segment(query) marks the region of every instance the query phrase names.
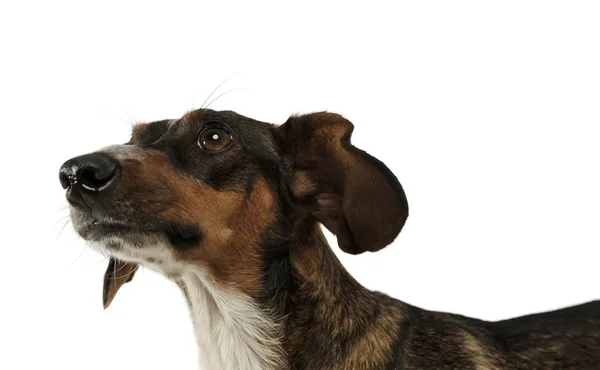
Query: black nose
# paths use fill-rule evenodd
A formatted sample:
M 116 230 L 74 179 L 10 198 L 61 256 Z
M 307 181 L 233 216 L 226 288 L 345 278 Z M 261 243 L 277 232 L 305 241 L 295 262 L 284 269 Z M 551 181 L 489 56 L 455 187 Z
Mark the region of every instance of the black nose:
M 117 182 L 120 172 L 119 163 L 108 155 L 100 153 L 93 153 L 77 157 L 69 160 L 62 165 L 59 171 L 59 179 L 63 188 L 67 190 L 67 200 L 73 204 L 85 204 L 87 199 L 93 199 L 112 188 Z

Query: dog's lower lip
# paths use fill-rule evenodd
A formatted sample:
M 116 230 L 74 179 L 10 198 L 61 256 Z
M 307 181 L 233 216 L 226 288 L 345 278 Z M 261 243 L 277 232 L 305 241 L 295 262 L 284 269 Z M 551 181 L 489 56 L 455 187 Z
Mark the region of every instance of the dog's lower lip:
M 90 222 L 86 228 L 88 232 L 99 232 L 106 235 L 114 233 L 142 233 L 146 232 L 149 233 L 154 232 L 150 229 L 146 230 L 137 228 L 133 225 L 129 225 L 121 223 L 111 222 L 103 222 L 98 220 L 94 220 Z
M 82 236 L 87 239 L 99 240 L 112 237 L 117 237 L 136 240 L 145 236 L 155 235 L 159 234 L 165 236 L 170 242 L 174 246 L 180 249 L 192 248 L 198 245 L 202 238 L 202 231 L 196 226 L 164 223 L 160 226 L 144 225 L 144 227 L 118 222 L 104 221 L 96 219 L 92 219 L 82 230 Z

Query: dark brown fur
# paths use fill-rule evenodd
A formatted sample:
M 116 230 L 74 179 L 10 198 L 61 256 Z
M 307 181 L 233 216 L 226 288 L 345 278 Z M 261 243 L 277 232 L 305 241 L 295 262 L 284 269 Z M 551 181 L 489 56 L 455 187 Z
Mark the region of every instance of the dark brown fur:
M 321 232 L 320 223 L 337 236 L 340 249 L 353 254 L 377 251 L 391 243 L 403 227 L 408 214 L 408 206 L 402 186 L 384 164 L 351 144 L 352 123 L 337 114 L 321 113 L 292 117 L 281 127 L 255 121 L 232 112 L 197 110 L 189 113 L 176 122 L 162 121 L 137 125 L 129 144 L 141 153 L 137 158 L 120 162 L 122 177 L 119 186 L 105 199 L 95 201 L 89 208 L 75 207 L 79 233 L 86 239 L 102 238 L 94 233 L 88 220 L 102 216 L 131 222 L 133 238 L 146 233 L 168 235 L 178 260 L 207 268 L 215 282 L 225 289 L 248 296 L 280 324 L 285 367 L 292 369 L 600 369 L 600 301 L 556 311 L 497 322 L 488 322 L 456 315 L 422 310 L 380 293 L 367 290 L 352 278 L 337 259 Z M 223 153 L 205 153 L 194 146 L 201 128 L 215 121 L 230 130 L 235 143 Z M 132 279 L 137 266 L 112 259 L 106 276 L 104 300 L 107 307 L 121 285 Z M 185 284 L 171 275 L 185 293 Z

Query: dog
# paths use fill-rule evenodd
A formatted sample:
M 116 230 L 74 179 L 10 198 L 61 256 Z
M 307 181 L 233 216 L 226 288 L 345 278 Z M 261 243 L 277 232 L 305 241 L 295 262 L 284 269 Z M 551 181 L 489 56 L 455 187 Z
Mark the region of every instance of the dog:
M 340 115 L 324 112 L 292 116 L 280 126 L 250 119 L 234 112 L 199 109 L 185 114 L 183 118 L 136 124 L 129 142 L 67 160 L 59 170 L 60 181 L 66 193 L 74 228 L 94 248 L 111 256 L 104 278 L 103 302 L 106 309 L 124 284 L 132 280 L 139 265 L 158 271 L 177 283 L 187 298 L 203 365 L 211 369 L 593 369 L 600 368 L 600 300 L 560 310 L 495 322 L 489 322 L 453 314 L 423 310 L 362 286 L 342 267 L 322 233 L 321 224 L 336 236 L 339 248 L 350 255 L 378 251 L 393 242 L 405 224 L 409 212 L 406 195 L 395 175 L 380 161 L 350 143 L 354 125 Z

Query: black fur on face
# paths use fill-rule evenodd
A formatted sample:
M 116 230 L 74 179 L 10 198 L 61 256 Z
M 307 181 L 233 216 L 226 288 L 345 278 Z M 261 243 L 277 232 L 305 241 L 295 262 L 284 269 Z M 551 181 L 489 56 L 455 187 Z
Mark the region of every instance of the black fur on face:
M 265 180 L 282 198 L 286 197 L 282 181 L 280 158 L 273 145 L 272 125 L 247 118 L 233 112 L 216 112 L 211 110 L 193 111 L 178 120 L 163 120 L 137 125 L 129 142 L 116 150 L 110 148 L 98 151 L 119 160 L 123 179 L 112 189 L 104 194 L 96 194 L 81 205 L 75 205 L 73 217 L 83 237 L 97 240 L 106 235 L 116 235 L 134 240 L 138 234 L 164 233 L 177 245 L 192 246 L 194 241 L 199 241 L 202 234 L 202 225 L 193 225 L 182 220 L 174 220 L 169 216 L 180 211 L 180 218 L 185 219 L 186 208 L 184 196 L 177 196 L 178 188 L 168 188 L 157 179 L 157 173 L 169 178 L 168 172 L 176 173 L 219 192 L 241 193 L 246 197 L 252 193 L 257 177 Z M 199 143 L 199 137 L 204 130 L 215 128 L 220 133 L 227 133 L 232 143 L 224 149 L 215 151 L 203 149 Z M 151 163 L 158 157 L 165 159 L 164 163 Z
M 324 112 L 292 117 L 279 127 L 227 111 L 197 110 L 176 119 L 136 125 L 130 142 L 67 161 L 60 170 L 60 181 L 67 191 L 75 227 L 85 239 L 103 243 L 112 256 L 105 277 L 103 300 L 106 308 L 122 285 L 131 280 L 139 263 L 165 268 L 164 257 L 176 266 L 197 267 L 208 274 L 211 282 L 227 293 L 248 298 L 277 325 L 278 333 L 271 333 L 283 350 L 282 369 L 596 369 L 600 361 L 600 302 L 498 322 L 487 322 L 457 315 L 423 310 L 361 286 L 341 265 L 321 232 L 320 223 L 334 234 L 342 251 L 354 254 L 378 251 L 391 243 L 404 226 L 409 211 L 406 196 L 398 180 L 384 164 L 351 144 L 352 123 L 338 115 Z M 181 270 L 162 270 L 186 291 Z
M 194 111 L 178 120 L 166 120 L 149 123 L 139 137 L 133 136 L 128 145 L 138 145 L 145 149 L 159 150 L 165 153 L 174 167 L 186 173 L 218 190 L 229 190 L 246 191 L 251 187 L 252 180 L 258 175 L 262 175 L 266 178 L 276 180 L 280 179 L 280 158 L 273 145 L 273 137 L 271 131 L 272 125 L 245 117 L 231 111 L 217 112 L 210 110 Z M 212 127 L 222 128 L 231 134 L 232 142 L 231 146 L 224 150 L 214 152 L 203 150 L 198 144 L 198 137 L 203 130 Z

